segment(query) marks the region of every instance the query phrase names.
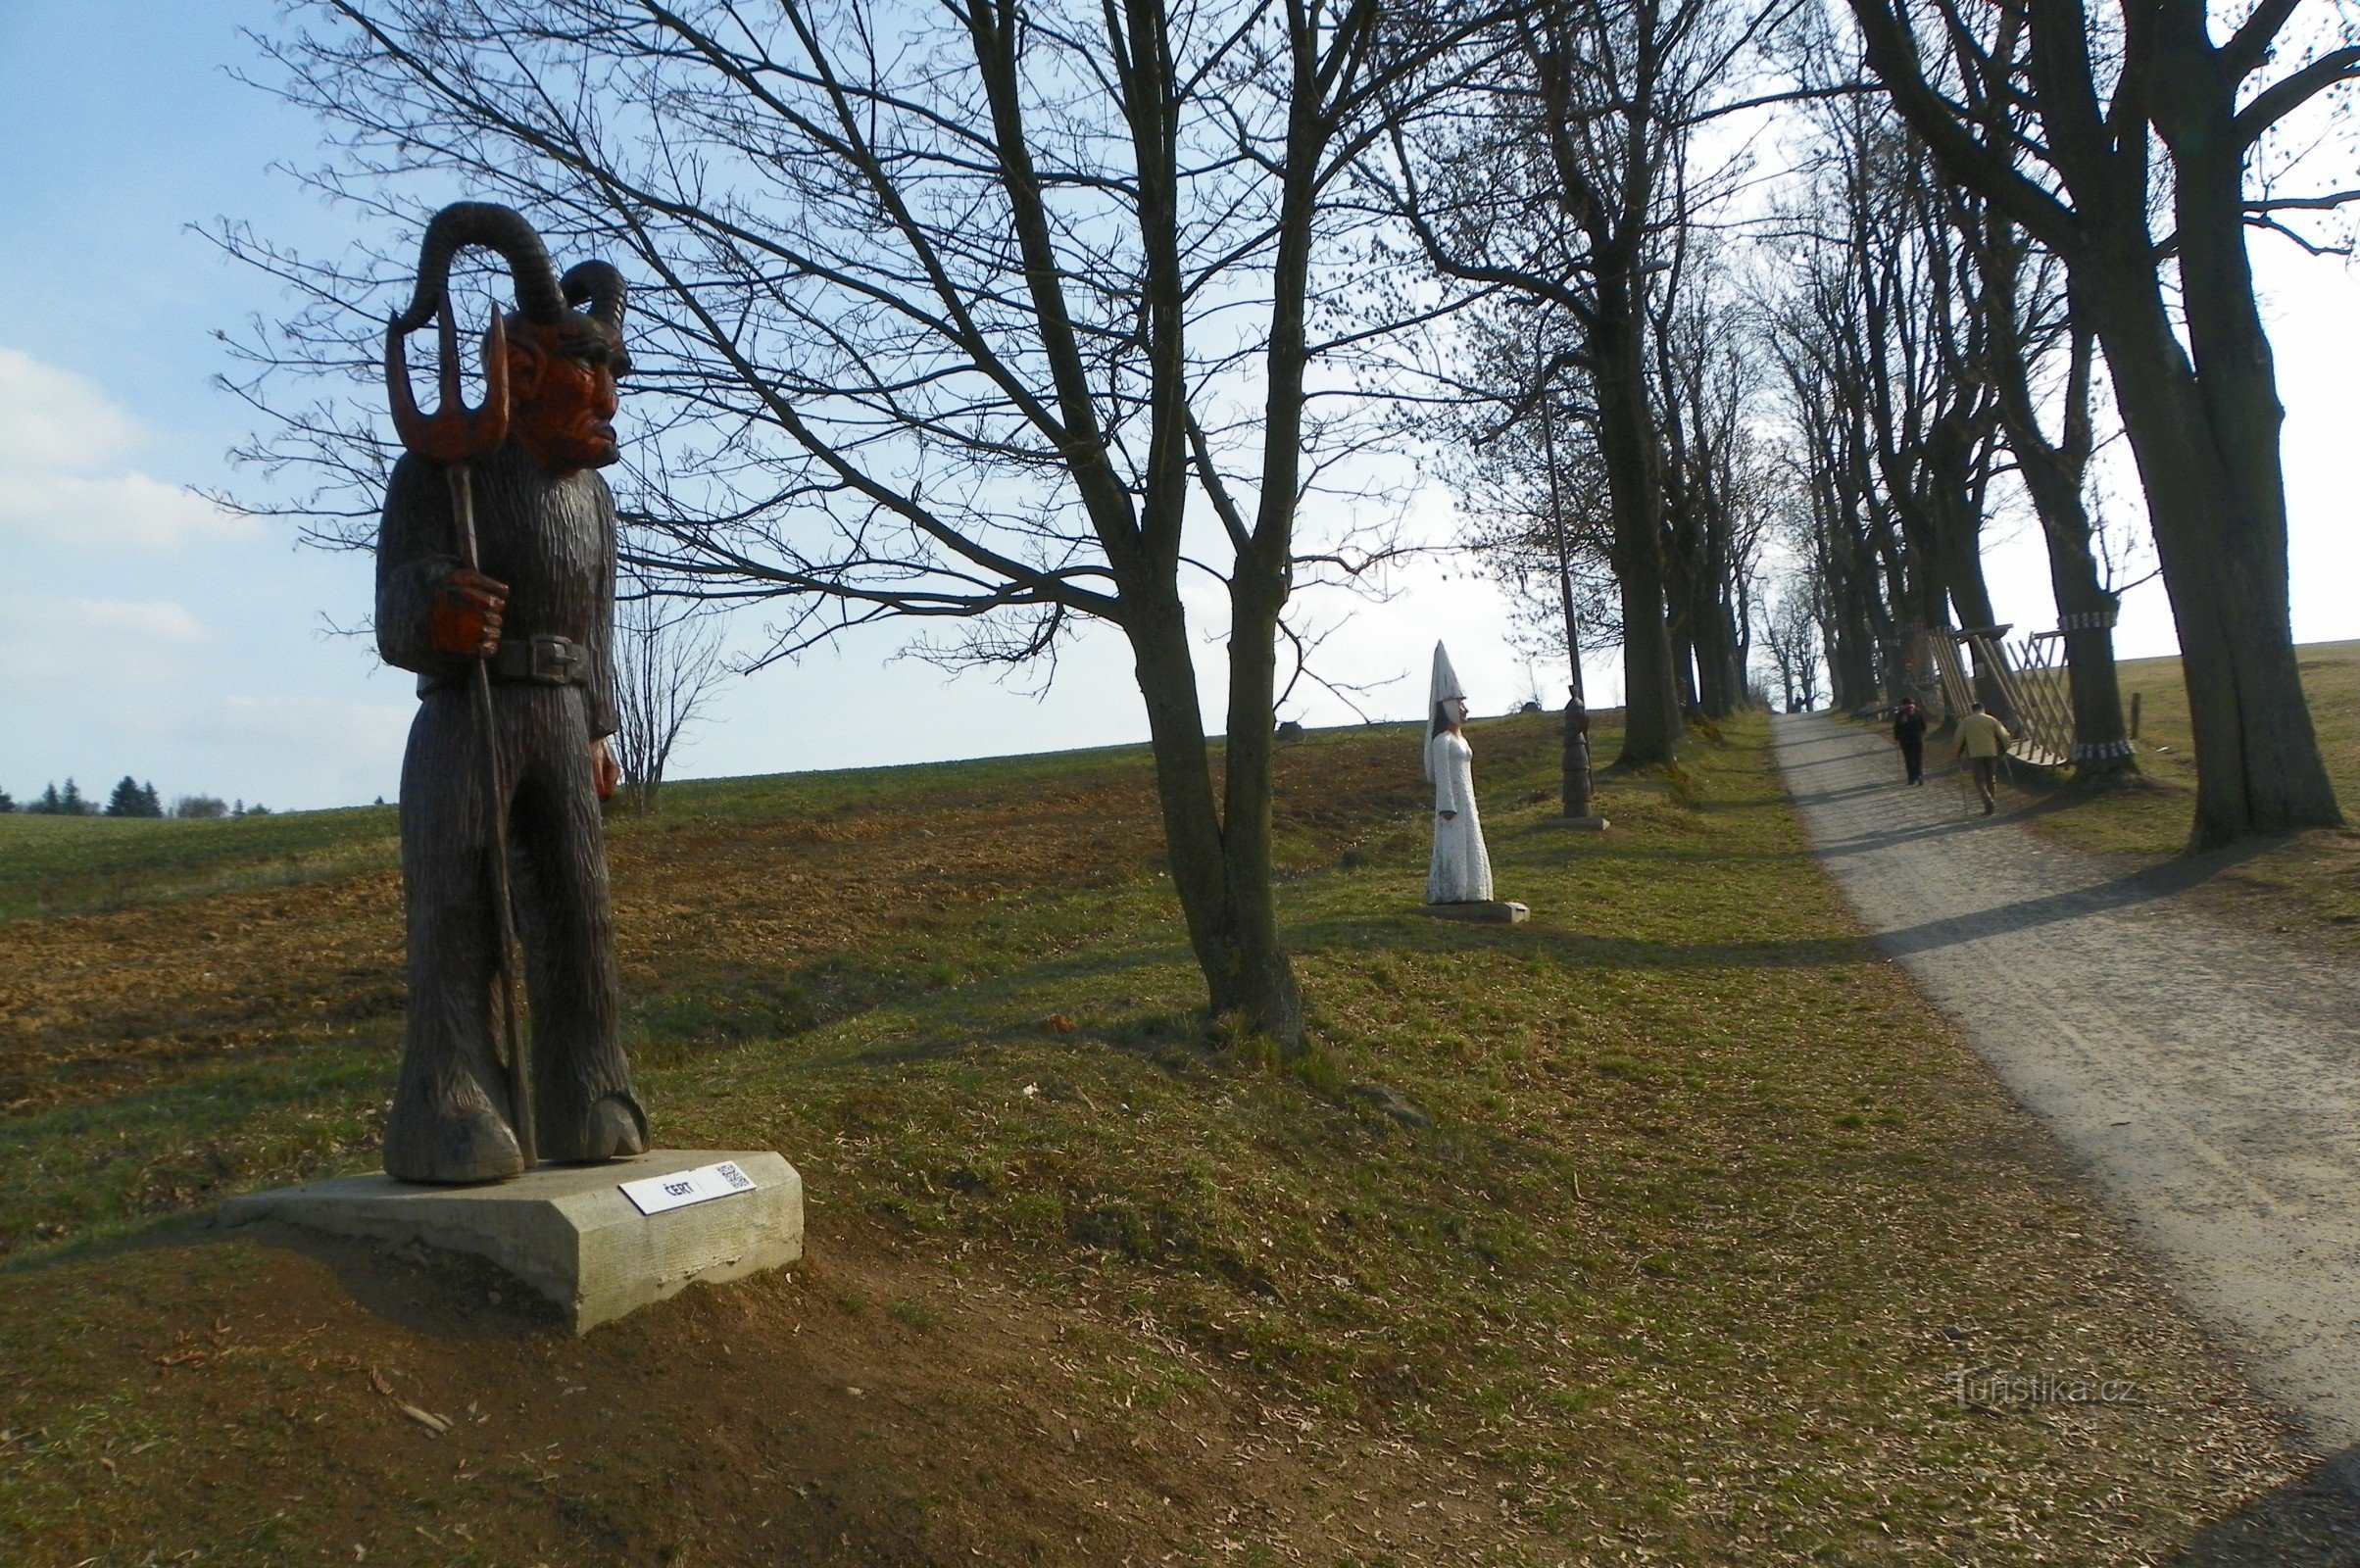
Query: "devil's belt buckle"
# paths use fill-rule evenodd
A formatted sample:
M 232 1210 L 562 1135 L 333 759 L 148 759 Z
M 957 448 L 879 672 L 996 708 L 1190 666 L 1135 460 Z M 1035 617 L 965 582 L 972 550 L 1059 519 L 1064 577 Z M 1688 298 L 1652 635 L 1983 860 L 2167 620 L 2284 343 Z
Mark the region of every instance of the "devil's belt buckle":
M 532 636 L 527 644 L 528 671 L 531 680 L 553 684 L 570 684 L 582 679 L 583 653 L 569 638 L 546 634 Z

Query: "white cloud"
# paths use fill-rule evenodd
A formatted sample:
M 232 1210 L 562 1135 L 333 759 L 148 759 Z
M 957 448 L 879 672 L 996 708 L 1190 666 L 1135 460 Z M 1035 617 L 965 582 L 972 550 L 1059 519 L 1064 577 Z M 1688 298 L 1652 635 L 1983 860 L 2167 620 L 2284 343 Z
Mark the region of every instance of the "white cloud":
M 0 347 L 0 477 L 30 473 L 85 474 L 120 463 L 141 436 L 136 420 L 113 403 L 94 381 L 41 363 L 16 350 Z
M 176 603 L 42 595 L 0 598 L 0 678 L 20 691 L 37 683 L 64 681 L 84 692 L 124 675 L 154 674 L 160 662 L 175 656 L 171 645 L 188 646 L 205 640 L 207 630 L 195 616 Z
M 0 477 L 0 535 L 95 550 L 125 548 L 164 550 L 255 536 L 259 529 L 254 520 L 223 509 L 199 494 L 133 471 L 101 478 L 55 474 Z
M 398 764 L 416 709 L 415 701 L 396 706 L 363 704 L 331 697 L 229 695 L 185 715 L 176 728 L 175 739 L 220 747 L 231 752 L 324 753 L 347 764 Z
M 15 707 L 35 692 L 67 693 L 86 722 L 124 696 L 152 686 L 167 667 L 187 662 L 192 649 L 207 640 L 206 627 L 178 604 L 44 595 L 0 597 L 0 690 Z
M 0 540 L 100 550 L 168 550 L 253 537 L 260 531 L 254 520 L 224 510 L 191 491 L 154 478 L 127 465 L 144 435 L 137 421 L 88 379 L 43 364 L 20 352 L 0 346 Z

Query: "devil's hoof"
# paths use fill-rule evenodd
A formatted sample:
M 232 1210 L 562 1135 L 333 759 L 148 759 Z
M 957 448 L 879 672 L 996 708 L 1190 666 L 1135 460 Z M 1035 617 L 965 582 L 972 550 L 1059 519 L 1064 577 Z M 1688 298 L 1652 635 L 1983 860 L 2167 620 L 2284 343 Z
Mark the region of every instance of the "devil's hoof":
M 395 1119 L 387 1126 L 384 1165 L 388 1175 L 400 1181 L 442 1184 L 483 1183 L 522 1175 L 524 1163 L 514 1133 L 496 1112 L 486 1107 Z
M 569 1163 L 595 1162 L 641 1153 L 648 1148 L 644 1114 L 633 1101 L 621 1096 L 608 1095 L 592 1104 L 576 1137 L 555 1130 L 544 1134 L 544 1155 L 552 1160 Z

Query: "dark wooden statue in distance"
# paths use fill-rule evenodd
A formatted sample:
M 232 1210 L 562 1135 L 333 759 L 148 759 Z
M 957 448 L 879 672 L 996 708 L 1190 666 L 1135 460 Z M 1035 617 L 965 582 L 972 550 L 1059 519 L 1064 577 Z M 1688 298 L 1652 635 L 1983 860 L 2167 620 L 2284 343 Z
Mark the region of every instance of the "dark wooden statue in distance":
M 1569 818 L 1582 818 L 1592 815 L 1592 773 L 1589 739 L 1590 719 L 1580 688 L 1572 688 L 1565 710 L 1561 748 L 1561 814 Z
M 625 286 L 613 267 L 585 262 L 559 278 L 539 237 L 518 214 L 498 205 L 462 202 L 437 213 L 425 234 L 413 303 L 388 328 L 388 388 L 405 447 L 390 479 L 377 550 L 375 630 L 383 659 L 418 674 L 420 701 L 402 768 L 401 832 L 408 945 L 407 1043 L 385 1134 L 384 1168 L 398 1180 L 460 1184 L 516 1177 L 536 1160 L 599 1161 L 645 1151 L 648 1131 L 621 1048 L 611 898 L 599 807 L 617 779 L 605 738 L 616 727 L 611 662 L 615 539 L 615 499 L 597 469 L 615 461 L 615 378 L 628 368 L 620 331 Z M 471 244 L 500 253 L 514 277 L 517 309 L 486 332 L 483 407 L 464 408 L 447 278 L 454 254 Z M 421 416 L 411 397 L 402 340 L 432 319 L 440 324 L 442 407 Z M 520 935 L 532 1025 L 530 1049 L 516 1028 L 512 931 Z M 504 1060 L 494 1014 L 507 1021 Z

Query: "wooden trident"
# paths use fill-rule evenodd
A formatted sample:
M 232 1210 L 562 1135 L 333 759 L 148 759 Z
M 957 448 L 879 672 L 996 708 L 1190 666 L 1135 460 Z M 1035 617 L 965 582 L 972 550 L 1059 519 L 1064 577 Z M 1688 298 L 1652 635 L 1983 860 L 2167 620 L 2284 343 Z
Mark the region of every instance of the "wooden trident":
M 469 571 L 480 571 L 472 504 L 471 462 L 497 448 L 506 437 L 510 414 L 504 323 L 496 310 L 485 341 L 483 404 L 471 410 L 464 402 L 456 324 L 447 290 L 436 311 L 440 406 L 430 415 L 419 412 L 413 395 L 405 352 L 406 332 L 397 319 L 386 331 L 385 369 L 393 421 L 406 450 L 442 466 L 448 480 L 461 561 Z M 485 773 L 489 849 L 498 936 L 497 970 L 513 1127 L 525 1168 L 538 1163 L 529 1049 L 519 1026 L 516 1004 L 516 933 L 507 844 L 507 798 L 487 661 L 473 660 L 471 697 Z

